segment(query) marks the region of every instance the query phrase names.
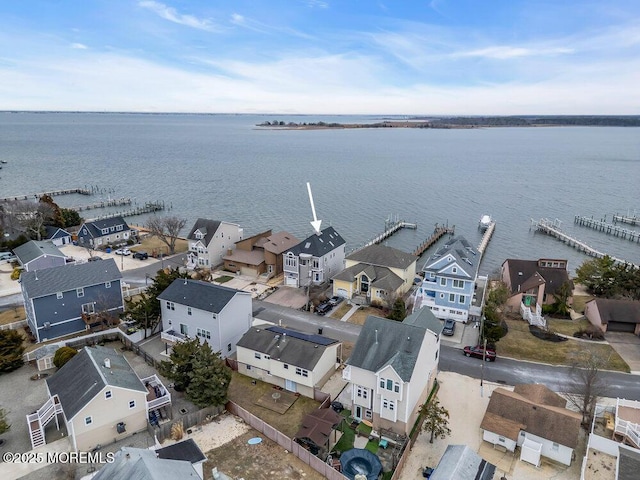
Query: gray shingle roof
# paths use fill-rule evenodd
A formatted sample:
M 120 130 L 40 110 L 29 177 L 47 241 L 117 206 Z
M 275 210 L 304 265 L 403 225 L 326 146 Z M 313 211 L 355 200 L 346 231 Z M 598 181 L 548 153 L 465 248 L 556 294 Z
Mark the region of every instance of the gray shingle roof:
M 114 349 L 98 346 L 94 347 L 85 347 L 52 376 L 46 379 L 50 394 L 58 395 L 67 419 L 70 420 L 88 404 L 105 386 L 113 386 L 147 393 L 146 389 L 125 358 Z M 110 362 L 110 368 L 104 367 L 104 361 L 107 357 Z
M 372 265 L 403 269 L 407 268 L 419 258 L 416 256 L 391 247 L 374 244 L 348 255 L 347 259 Z
M 355 280 L 355 276 L 363 272 L 365 273 L 370 280 L 372 286 L 389 292 L 394 292 L 403 284 L 403 280 L 390 270 L 389 268 L 371 265 L 364 263 L 359 263 L 344 270 L 333 277 L 333 280 L 342 280 L 352 282 Z
M 184 479 L 191 480 L 201 480 L 191 463 L 186 461 L 157 458 L 156 453 L 152 450 L 124 447 L 116 453 L 114 461 L 105 465 L 98 471 L 92 480 L 180 480 Z
M 125 226 L 118 232 L 122 232 L 130 230 L 130 228 L 122 216 L 117 216 L 111 218 L 96 220 L 84 223 L 79 230 L 82 230 L 83 227 L 86 227 L 89 233 L 93 237 L 100 237 L 104 235 L 101 230 L 121 225 Z
M 47 235 L 47 239 L 49 240 L 67 237 L 70 237 L 71 235 L 69 232 L 61 228 L 57 227 L 50 226 L 46 226 L 45 228 Z
M 351 356 L 346 363 L 372 372 L 377 372 L 387 365 L 391 365 L 401 378 L 405 381 L 410 381 L 414 371 L 418 355 L 427 329 L 419 326 L 403 323 L 370 315 L 367 318 L 359 336 Z
M 511 293 L 515 294 L 529 289 L 545 282 L 545 294 L 552 294 L 556 293 L 562 284 L 566 282 L 571 283 L 569 275 L 565 268 L 540 267 L 538 260 L 507 259 L 503 264 L 508 263 L 508 268 L 511 287 Z
M 173 302 L 178 304 L 192 307 L 197 309 L 214 313 L 220 313 L 227 304 L 236 294 L 249 295 L 249 293 L 202 281 L 186 279 L 177 279 L 157 297 L 160 300 Z
M 259 327 L 253 327 L 238 341 L 237 346 L 245 348 L 268 355 L 275 360 L 308 370 L 313 370 L 328 346 L 339 342 L 327 337 L 316 335 L 310 335 L 289 329 L 279 328 L 274 329 Z M 314 341 L 314 339 L 322 341 Z
M 314 234 L 308 237 L 297 245 L 286 251 L 298 256 L 301 254 L 308 254 L 318 258 L 323 256 L 327 253 L 344 244 L 345 244 L 345 240 L 337 233 L 333 227 L 327 227 L 318 234 Z
M 597 298 L 590 301 L 596 304 L 602 323 L 607 324 L 611 322 L 636 323 L 640 323 L 640 301 L 634 300 L 624 300 Z
M 63 292 L 117 280 L 123 278 L 114 260 L 110 258 L 99 262 L 89 262 L 81 264 L 59 266 L 37 271 L 23 272 L 20 277 L 22 289 L 26 292 L 29 298 L 36 298 L 49 295 L 58 292 Z
M 158 457 L 164 459 L 189 461 L 191 463 L 196 463 L 205 461 L 207 458 L 192 438 L 155 450 Z
M 441 459 L 434 471 L 431 475 L 430 479 L 435 480 L 492 480 L 495 474 L 496 466 L 486 461 L 471 449 L 465 445 L 448 445 Z
M 186 239 L 193 240 L 201 240 L 205 245 L 209 245 L 210 242 L 221 223 L 221 221 L 198 218 L 195 223 L 188 235 Z M 203 239 L 196 239 L 194 235 L 197 230 L 201 230 L 200 231 L 205 234 Z
M 640 453 L 628 447 L 620 445 L 618 448 L 619 452 L 619 470 L 617 480 L 636 480 L 638 477 L 638 473 L 640 470 Z
M 31 261 L 44 255 L 55 256 L 65 258 L 65 255 L 50 241 L 38 241 L 32 240 L 14 249 L 14 253 L 18 259 L 23 265 Z
M 433 254 L 429 257 L 424 266 L 423 271 L 438 272 L 455 262 L 464 272 L 464 274 L 446 274 L 451 277 L 475 279 L 479 265 L 480 256 L 477 250 L 462 236 L 458 236 L 449 240 L 443 245 Z M 436 269 L 435 266 L 441 259 L 449 254 L 453 256 L 454 261 L 444 264 L 440 264 Z
M 429 307 L 422 307 L 405 318 L 402 323 L 421 327 L 431 331 L 437 335 L 441 334 L 443 327 L 443 323 L 438 319 L 435 316 Z

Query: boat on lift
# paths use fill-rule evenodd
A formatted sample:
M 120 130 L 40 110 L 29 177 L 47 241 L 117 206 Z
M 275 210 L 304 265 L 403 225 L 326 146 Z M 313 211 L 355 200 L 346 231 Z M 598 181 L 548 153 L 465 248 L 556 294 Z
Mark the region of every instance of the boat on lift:
M 479 222 L 479 226 L 480 230 L 484 231 L 491 225 L 492 221 L 491 216 L 485 214 L 484 216 L 483 214 Z

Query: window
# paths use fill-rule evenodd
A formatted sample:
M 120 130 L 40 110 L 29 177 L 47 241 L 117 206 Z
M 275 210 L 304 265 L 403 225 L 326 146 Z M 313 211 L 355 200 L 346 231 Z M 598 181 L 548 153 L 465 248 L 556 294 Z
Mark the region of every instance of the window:
M 252 368 L 252 366 L 250 365 L 246 365 L 246 369 L 249 370 L 253 369 Z
M 393 391 L 393 380 L 389 379 L 387 379 L 386 382 L 386 389 L 391 391 L 392 389 Z
M 304 377 L 308 377 L 308 370 L 303 369 L 298 367 L 296 367 L 296 374 Z
M 440 298 L 443 299 L 444 299 L 444 293 L 440 293 Z
M 188 336 L 188 326 L 185 324 L 180 324 L 180 333 L 185 336 Z
M 212 313 L 212 317 L 215 321 L 218 317 L 219 316 L 215 313 Z
M 92 418 L 91 416 L 87 416 L 86 418 L 85 416 L 85 425 L 89 425 L 92 424 Z
M 84 290 L 83 288 L 79 288 L 76 291 L 77 295 L 77 299 L 78 298 L 84 297 Z
M 117 225 L 116 228 L 117 231 L 121 231 L 123 230 L 123 226 L 121 225 Z
M 267 375 L 270 376 L 272 375 L 270 371 L 271 370 L 267 370 Z
M 399 383 L 398 382 L 394 382 L 394 391 L 395 393 L 399 393 L 400 387 Z
M 438 352 L 436 349 L 435 353 L 435 357 L 434 357 L 436 361 L 438 357 Z
M 372 420 L 373 414 L 372 416 L 372 411 L 367 409 L 366 411 L 365 409 L 365 419 L 370 420 Z
M 187 313 L 188 315 L 192 315 L 192 309 L 191 307 L 187 307 Z
M 204 339 L 210 339 L 211 337 L 211 335 L 210 331 L 198 328 L 197 331 L 197 336 L 198 336 Z
M 166 308 L 169 310 L 175 310 L 175 304 L 173 302 L 167 301 L 166 302 Z
M 265 354 L 264 357 L 264 358 L 268 360 L 269 358 L 270 360 L 270 355 Z
M 112 398 L 112 391 L 108 390 L 106 391 L 105 392 L 105 399 L 109 399 Z
M 393 411 L 395 407 L 395 401 L 386 399 L 383 398 L 382 403 L 383 408 L 386 409 Z
M 384 378 L 380 378 L 380 388 L 385 388 L 385 380 Z
M 499 435 L 498 440 L 500 443 L 504 443 L 506 442 L 506 438 L 502 436 L 500 436 Z
M 459 295 L 459 302 L 460 304 L 464 304 L 466 300 L 466 299 L 465 295 Z
M 356 395 L 361 398 L 366 399 L 368 398 L 368 389 L 365 388 L 360 386 L 357 386 L 356 391 Z
M 440 285 L 442 286 L 446 286 L 447 280 L 446 282 L 446 278 L 441 278 L 440 281 Z
M 111 282 L 105 282 L 105 288 L 111 288 Z
M 130 402 L 129 400 L 129 408 L 132 409 L 136 407 L 136 403 L 135 400 L 131 400 Z
M 63 297 L 63 293 L 61 292 L 57 292 L 56 295 L 57 299 L 62 299 Z
M 94 303 L 88 303 L 82 305 L 82 313 L 90 315 L 95 313 L 95 307 Z
M 457 268 L 455 267 L 452 268 L 452 273 L 456 274 L 457 272 Z
M 453 287 L 456 288 L 464 288 L 465 284 L 464 280 L 453 280 Z
M 559 450 L 559 444 L 554 442 L 552 446 L 552 450 L 557 451 Z
M 455 302 L 455 294 L 449 294 L 449 302 Z
M 230 352 L 231 352 L 232 346 L 230 342 L 227 346 L 227 351 Z
M 254 356 L 257 359 L 261 359 L 261 354 L 256 352 L 255 351 Z

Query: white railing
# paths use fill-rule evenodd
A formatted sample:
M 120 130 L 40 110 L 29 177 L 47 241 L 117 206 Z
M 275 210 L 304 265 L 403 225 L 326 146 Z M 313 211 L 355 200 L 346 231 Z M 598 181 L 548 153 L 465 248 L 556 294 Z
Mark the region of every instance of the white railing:
M 541 327 L 546 327 L 546 322 L 542 314 L 542 310 L 539 304 L 536 304 L 536 310 L 534 315 L 530 308 L 521 303 L 520 306 L 520 312 L 523 319 L 527 321 L 531 325 L 535 325 Z
M 57 414 L 64 413 L 57 394 L 47 400 L 42 407 L 38 409 L 35 413 L 27 415 L 27 420 L 33 449 L 34 448 L 45 443 L 44 432 L 44 428 Z M 31 423 L 35 422 L 36 424 L 35 430 Z
M 187 337 L 186 336 L 173 331 L 172 332 L 174 333 L 171 333 L 163 331 L 162 333 L 161 331 L 161 340 L 172 343 L 176 343 L 184 341 Z
M 617 433 L 625 436 L 629 439 L 635 444 L 636 448 L 640 448 L 640 425 L 636 424 L 617 418 L 615 426 L 615 433 Z
M 128 288 L 123 288 L 123 292 L 124 296 L 129 298 L 133 296 L 138 295 L 142 293 L 147 290 L 148 286 L 142 286 L 144 287 Z
M 154 374 L 148 377 L 141 379 L 143 383 L 147 388 L 151 387 L 155 389 L 155 387 L 159 387 L 160 391 L 160 396 L 151 400 L 146 402 L 147 410 L 148 412 L 159 408 L 163 406 L 171 404 L 171 396 L 168 390 L 161 381 L 158 376 Z
M 636 409 L 640 410 L 640 401 L 630 400 L 617 398 L 617 406 L 620 407 L 627 407 Z

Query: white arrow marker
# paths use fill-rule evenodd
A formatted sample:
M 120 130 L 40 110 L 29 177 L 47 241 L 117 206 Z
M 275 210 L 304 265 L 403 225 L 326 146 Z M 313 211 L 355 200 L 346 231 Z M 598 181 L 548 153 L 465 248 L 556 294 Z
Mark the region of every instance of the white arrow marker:
M 311 206 L 314 220 L 310 222 L 316 233 L 320 234 L 320 228 L 322 221 L 317 219 L 314 203 L 310 184 L 311 183 L 307 182 L 307 187 Z

